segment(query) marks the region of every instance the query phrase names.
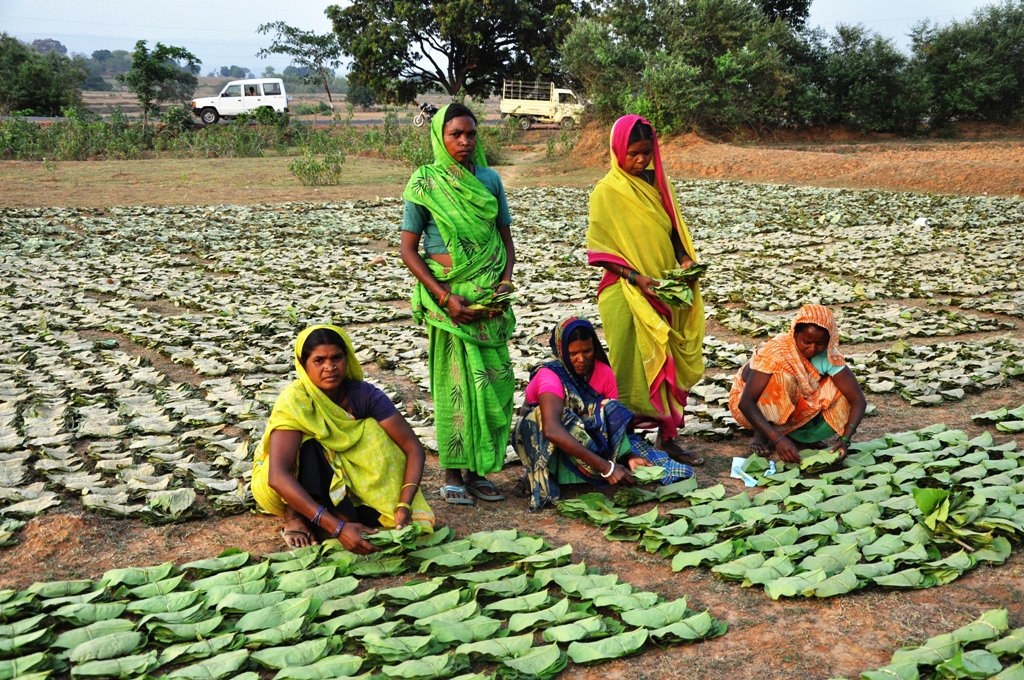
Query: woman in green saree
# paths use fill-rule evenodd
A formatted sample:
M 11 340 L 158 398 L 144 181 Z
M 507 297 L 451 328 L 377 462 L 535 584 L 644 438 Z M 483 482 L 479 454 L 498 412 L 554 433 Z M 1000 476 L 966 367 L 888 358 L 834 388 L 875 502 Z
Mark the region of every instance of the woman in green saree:
M 470 495 L 493 502 L 504 498 L 484 475 L 501 470 L 509 438 L 513 407 L 514 379 L 507 343 L 516 323 L 513 312 L 507 307 L 498 312 L 472 308 L 473 304 L 486 302 L 493 294 L 511 294 L 515 256 L 510 227 L 511 221 L 500 176 L 486 166 L 483 151 L 477 143 L 476 119 L 471 110 L 460 104 L 450 104 L 436 113 L 430 126 L 434 163 L 420 167 L 411 178 L 403 195 L 406 202 L 401 247 L 402 260 L 418 280 L 412 298 L 414 320 L 427 324 L 431 392 L 434 404 L 440 467 L 445 470 L 445 482 L 439 493 L 450 504 L 473 504 Z M 419 252 L 422 237 L 424 254 Z

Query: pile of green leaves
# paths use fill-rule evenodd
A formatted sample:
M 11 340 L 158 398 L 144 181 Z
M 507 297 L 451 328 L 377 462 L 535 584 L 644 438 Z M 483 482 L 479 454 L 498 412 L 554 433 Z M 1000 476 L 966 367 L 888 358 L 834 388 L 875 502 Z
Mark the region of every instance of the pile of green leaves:
M 469 306 L 470 310 L 493 312 L 502 312 L 517 301 L 516 296 L 512 293 L 502 293 L 492 292 L 490 296 L 479 301 Z
M 950 632 L 937 635 L 926 640 L 921 645 L 900 648 L 895 652 L 887 665 L 877 669 L 866 671 L 860 675 L 861 680 L 937 680 L 947 678 L 992 678 L 1008 680 L 1024 677 L 1024 628 L 1009 630 L 1007 610 L 1000 608 L 985 612 L 976 620 Z
M 997 431 L 1012 433 L 1024 431 L 1024 405 L 1013 409 L 1009 409 L 1005 407 L 972 416 L 972 420 L 979 423 L 995 424 Z
M 641 652 L 648 641 L 661 646 L 697 641 L 725 633 L 726 626 L 706 613 L 689 610 L 685 598 L 665 603 L 655 592 L 638 591 L 617 577 L 571 562 L 572 546 L 553 548 L 543 540 L 511 530 L 479 532 L 457 540 L 450 528 L 424 535 L 416 524 L 403 530 L 380 532 L 369 538 L 383 550 L 365 557 L 346 552 L 336 540 L 256 559 L 234 548 L 214 558 L 185 563 L 111 569 L 98 581 L 82 580 L 35 583 L 24 590 L 0 592 L 0 678 L 41 677 L 70 670 L 71 678 L 134 678 L 146 675 L 193 680 L 257 680 L 259 670 L 274 672 L 276 680 L 316 680 L 340 677 L 450 678 L 485 678 L 484 674 L 458 675 L 482 663 L 497 663 L 499 677 L 510 679 L 552 678 L 569 663 L 596 663 Z M 364 579 L 412 572 L 413 578 L 400 586 L 378 589 Z
M 727 498 L 723 484 L 701 489 L 675 485 L 679 492 L 645 497 L 631 493 L 611 501 L 594 493 L 558 505 L 559 511 L 605 528 L 608 539 L 636 541 L 639 549 L 671 559 L 673 571 L 700 566 L 709 567 L 719 578 L 763 588 L 770 597 L 831 597 L 872 585 L 888 588 L 925 588 L 949 583 L 980 563 L 1001 564 L 1011 555 L 1011 540 L 1024 535 L 1024 467 L 1019 462 L 1023 454 L 1013 440 L 997 446 L 988 432 L 972 439 L 962 431 L 939 425 L 854 444 L 838 469 L 832 451 L 804 451 L 801 465 L 778 464 L 776 473 L 766 477 L 767 462 L 755 455 L 748 459 L 745 470 L 767 488 L 752 497 L 743 492 Z M 657 508 L 631 517 L 619 506 L 654 500 L 661 502 L 683 499 L 689 504 L 663 513 Z
M 692 284 L 702 278 L 708 267 L 708 264 L 695 264 L 685 269 L 679 269 L 669 270 L 663 273 L 664 278 L 655 280 L 659 285 L 655 289 L 658 298 L 670 305 L 675 306 L 681 305 L 692 306 L 693 298 Z

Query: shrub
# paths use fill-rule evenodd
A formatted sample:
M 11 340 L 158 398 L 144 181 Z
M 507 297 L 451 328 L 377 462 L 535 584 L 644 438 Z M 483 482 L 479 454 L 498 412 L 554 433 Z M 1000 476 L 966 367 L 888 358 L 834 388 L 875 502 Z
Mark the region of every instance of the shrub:
M 340 183 L 342 172 L 342 167 L 345 161 L 344 155 L 337 151 L 327 153 L 319 161 L 311 151 L 307 150 L 305 154 L 292 160 L 288 166 L 289 172 L 299 180 L 303 186 L 315 186 L 336 185 Z
M 195 122 L 190 108 L 179 105 L 170 107 L 163 113 L 162 118 L 166 130 L 174 134 L 179 134 L 192 129 L 195 127 Z

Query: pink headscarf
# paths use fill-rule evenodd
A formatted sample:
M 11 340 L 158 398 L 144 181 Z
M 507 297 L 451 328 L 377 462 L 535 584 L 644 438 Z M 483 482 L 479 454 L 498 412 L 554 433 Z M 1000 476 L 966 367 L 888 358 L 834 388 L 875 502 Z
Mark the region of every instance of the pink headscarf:
M 611 147 L 615 162 L 620 169 L 624 166 L 629 143 L 629 137 L 637 121 L 651 127 L 653 139 L 653 160 L 657 187 L 661 196 L 662 205 L 671 219 L 673 229 L 677 231 L 676 212 L 672 203 L 671 193 L 662 164 L 657 136 L 649 122 L 639 115 L 630 114 L 619 118 L 613 126 L 611 134 Z

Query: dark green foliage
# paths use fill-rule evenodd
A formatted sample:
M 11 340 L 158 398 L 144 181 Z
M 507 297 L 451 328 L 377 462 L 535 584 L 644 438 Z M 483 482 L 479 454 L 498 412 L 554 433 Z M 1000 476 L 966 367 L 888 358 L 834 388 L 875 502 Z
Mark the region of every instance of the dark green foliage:
M 365 110 L 369 107 L 379 103 L 376 95 L 372 88 L 350 82 L 348 85 L 347 96 L 347 102 L 355 106 L 359 106 Z
M 911 60 L 896 48 L 891 41 L 860 25 L 852 26 L 839 24 L 834 35 L 827 35 L 819 29 L 806 34 L 793 60 L 799 86 L 791 96 L 796 121 L 817 124 L 844 123 L 865 131 L 915 133 L 926 114 L 926 94 Z
M 161 103 L 170 101 L 184 104 L 191 98 L 198 83 L 195 74 L 198 70 L 198 58 L 183 47 L 168 46 L 158 42 L 152 51 L 147 48 L 146 41 L 141 40 L 136 43 L 132 58 L 132 67 L 128 73 L 118 75 L 117 79 L 128 86 L 136 96 L 143 113 L 144 124 L 148 123 L 149 114 L 157 113 Z M 185 62 L 185 69 L 178 65 L 179 60 Z
M 463 93 L 483 97 L 499 90 L 503 79 L 542 79 L 552 77 L 556 73 L 557 47 L 564 40 L 577 7 L 571 0 L 501 0 L 485 3 L 462 0 L 421 0 L 397 3 L 386 0 L 358 0 L 347 6 L 331 5 L 326 10 L 345 54 L 354 57 L 349 79 L 372 89 L 383 102 L 400 103 L 413 101 L 416 95 L 440 87 L 453 97 Z
M 42 54 L 4 32 L 0 37 L 0 112 L 5 113 L 14 111 L 29 112 L 36 115 L 58 116 L 63 108 L 80 104 L 81 100 L 79 89 L 87 80 L 87 72 L 82 60 L 69 58 L 54 49 Z
M 925 22 L 916 27 L 912 33 L 915 62 L 927 89 L 933 125 L 940 126 L 954 119 L 1001 120 L 1019 117 L 1024 110 L 1024 1 L 1006 1 L 980 8 L 969 19 L 939 26 Z
M 757 0 L 765 16 L 771 20 L 779 19 L 786 22 L 795 29 L 799 30 L 803 28 L 809 15 L 811 0 Z

